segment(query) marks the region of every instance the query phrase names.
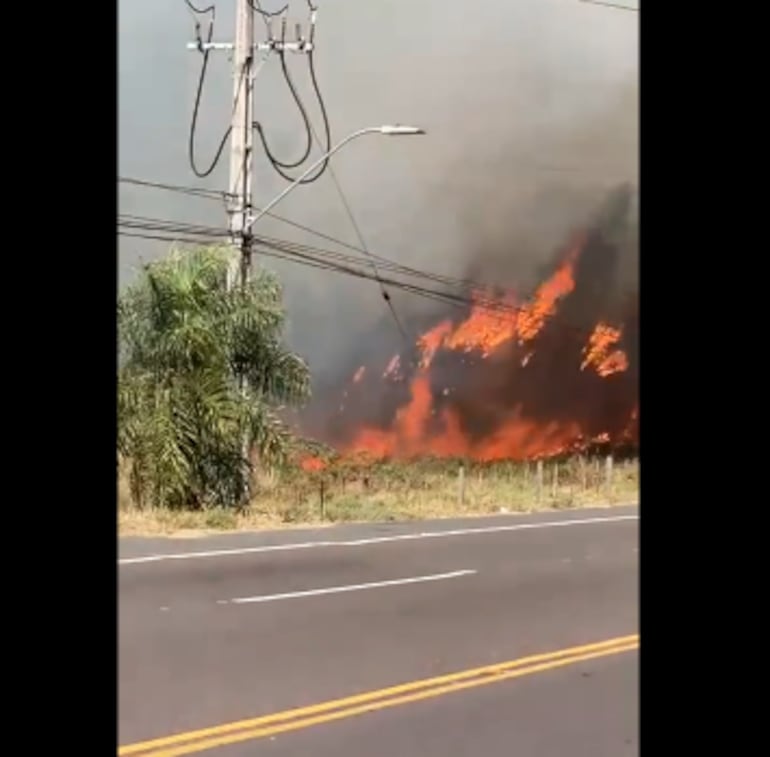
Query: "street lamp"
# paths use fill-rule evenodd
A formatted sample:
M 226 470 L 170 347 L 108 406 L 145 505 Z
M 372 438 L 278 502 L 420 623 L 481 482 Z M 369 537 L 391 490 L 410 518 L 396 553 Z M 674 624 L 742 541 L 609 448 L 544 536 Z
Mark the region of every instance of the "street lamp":
M 284 198 L 288 193 L 301 184 L 303 180 L 330 157 L 350 141 L 367 134 L 378 134 L 388 136 L 399 136 L 422 135 L 426 134 L 425 130 L 418 127 L 397 125 L 383 125 L 381 126 L 363 128 L 347 136 L 325 153 L 303 173 L 255 215 L 250 218 L 244 226 L 242 233 L 246 232 Z

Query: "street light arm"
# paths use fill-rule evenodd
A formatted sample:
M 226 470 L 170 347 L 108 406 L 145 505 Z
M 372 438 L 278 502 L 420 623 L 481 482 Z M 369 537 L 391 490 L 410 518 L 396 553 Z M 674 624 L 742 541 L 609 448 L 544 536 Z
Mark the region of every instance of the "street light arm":
M 242 233 L 248 232 L 255 223 L 268 213 L 288 194 L 330 157 L 348 143 L 359 137 L 369 134 L 380 134 L 392 136 L 418 135 L 425 134 L 425 131 L 416 127 L 400 126 L 391 126 L 366 127 L 352 133 L 344 138 L 325 153 L 305 171 L 245 224 Z

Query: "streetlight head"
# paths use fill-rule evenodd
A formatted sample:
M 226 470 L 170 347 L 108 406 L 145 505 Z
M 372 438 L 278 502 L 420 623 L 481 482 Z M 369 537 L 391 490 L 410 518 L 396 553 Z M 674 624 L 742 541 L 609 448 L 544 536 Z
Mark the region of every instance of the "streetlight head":
M 412 126 L 390 125 L 384 125 L 379 128 L 380 133 L 393 136 L 404 135 L 422 135 L 426 134 L 425 130 L 421 128 Z

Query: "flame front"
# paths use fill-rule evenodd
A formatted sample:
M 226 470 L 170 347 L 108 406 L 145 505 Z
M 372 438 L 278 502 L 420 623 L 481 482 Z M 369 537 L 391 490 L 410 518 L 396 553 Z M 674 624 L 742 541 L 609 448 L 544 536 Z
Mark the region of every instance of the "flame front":
M 592 366 L 600 376 L 605 377 L 615 373 L 627 370 L 628 366 L 628 360 L 626 355 L 621 349 L 612 349 L 621 339 L 622 333 L 620 329 L 614 328 L 604 323 L 599 323 L 594 329 L 584 350 L 585 358 L 581 366 L 581 371 Z
M 485 461 L 545 457 L 583 448 L 589 444 L 636 439 L 638 404 L 623 420 L 619 430 L 598 427 L 592 419 L 543 418 L 529 408 L 542 382 L 558 382 L 560 368 L 551 368 L 555 355 L 564 354 L 548 327 L 572 328 L 571 340 L 581 340 L 579 328 L 556 322 L 566 300 L 576 291 L 575 267 L 588 237 L 582 235 L 576 239 L 550 277 L 537 288 L 531 298 L 520 302 L 513 290 L 495 298 L 487 289 L 474 292 L 469 314 L 463 321 L 440 320 L 416 340 L 414 360 L 404 353 L 393 356 L 380 376 L 408 390 L 387 424 L 361 425 L 335 446 L 346 454 L 363 453 L 376 458 L 409 458 L 426 455 L 442 457 L 459 456 Z M 595 383 L 621 381 L 630 364 L 623 347 L 623 327 L 600 320 L 577 345 L 572 369 L 573 393 L 590 393 L 613 412 L 617 402 L 610 393 L 602 400 Z M 371 387 L 359 390 L 363 402 L 374 394 Z M 353 384 L 360 384 L 365 372 L 361 367 L 353 378 Z M 412 371 L 406 386 L 398 382 Z M 557 391 L 553 404 L 560 405 Z M 454 384 L 465 382 L 459 391 Z M 476 428 L 469 422 L 476 417 Z

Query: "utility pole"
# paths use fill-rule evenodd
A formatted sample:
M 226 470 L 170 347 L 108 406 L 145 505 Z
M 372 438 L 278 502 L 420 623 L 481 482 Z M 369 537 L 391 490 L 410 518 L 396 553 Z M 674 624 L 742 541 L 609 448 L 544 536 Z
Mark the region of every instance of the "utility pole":
M 231 51 L 233 66 L 233 101 L 230 140 L 230 168 L 227 207 L 231 243 L 240 250 L 240 258 L 229 272 L 228 288 L 246 287 L 250 276 L 253 235 L 251 229 L 254 221 L 252 203 L 254 125 L 253 112 L 253 98 L 256 51 L 263 51 L 266 55 L 276 51 L 284 52 L 307 53 L 313 49 L 312 31 L 308 42 L 302 36 L 300 25 L 296 26 L 296 41 L 285 42 L 285 16 L 280 40 L 274 39 L 267 23 L 268 39 L 264 42 L 254 44 L 254 21 L 258 0 L 236 0 L 236 26 L 234 43 L 199 40 L 187 45 L 188 49 L 207 53 L 211 50 Z M 241 392 L 247 394 L 247 386 L 243 376 L 238 376 Z M 247 459 L 249 452 L 248 439 L 244 438 L 243 459 Z M 311 4 L 311 30 L 315 24 L 315 10 Z M 248 501 L 248 481 L 245 486 L 244 501 Z
M 296 27 L 296 39 L 292 42 L 286 41 L 283 32 L 280 39 L 274 39 L 268 25 L 269 40 L 255 44 L 254 36 L 255 0 L 237 0 L 235 43 L 215 41 L 187 43 L 187 49 L 205 52 L 210 50 L 231 51 L 233 58 L 233 105 L 231 125 L 230 170 L 228 205 L 229 224 L 231 241 L 241 252 L 239 265 L 231 272 L 230 286 L 245 285 L 249 278 L 253 237 L 251 230 L 253 179 L 253 96 L 255 72 L 255 55 L 258 50 L 266 53 L 279 52 L 308 53 L 314 49 L 313 40 L 316 14 L 316 10 L 311 4 L 309 40 L 304 38 L 299 23 Z M 282 23 L 284 31 L 286 22 L 285 16 Z
M 253 114 L 252 109 L 254 45 L 254 11 L 253 0 L 237 0 L 235 39 L 233 55 L 233 103 L 231 127 L 229 201 L 228 211 L 230 222 L 231 241 L 240 251 L 240 258 L 231 270 L 229 284 L 231 288 L 238 286 L 245 290 L 247 285 L 250 271 L 252 235 L 246 221 L 251 214 L 253 155 Z M 248 433 L 244 433 L 242 444 L 242 458 L 247 461 L 250 452 Z M 238 380 L 240 392 L 246 397 L 247 391 L 245 376 L 239 375 Z M 248 502 L 250 489 L 247 476 L 244 482 L 243 503 Z
M 247 224 L 252 208 L 253 141 L 253 104 L 252 97 L 254 84 L 253 73 L 254 49 L 254 7 L 249 0 L 237 0 L 235 39 L 233 54 L 234 106 L 232 111 L 231 134 L 229 200 L 230 229 L 232 242 L 241 252 L 238 274 L 233 270 L 231 285 L 235 284 L 237 274 L 240 286 L 245 287 L 249 276 L 251 258 L 252 234 Z

